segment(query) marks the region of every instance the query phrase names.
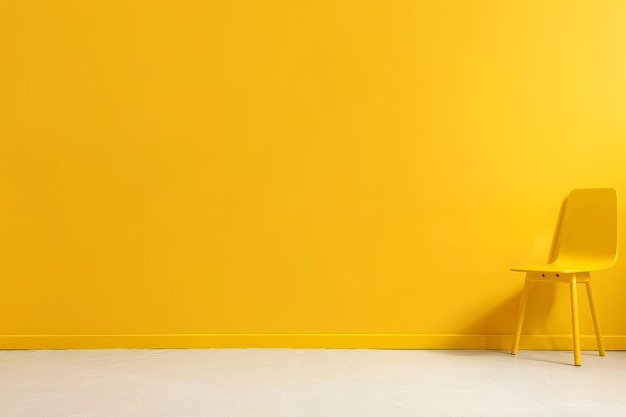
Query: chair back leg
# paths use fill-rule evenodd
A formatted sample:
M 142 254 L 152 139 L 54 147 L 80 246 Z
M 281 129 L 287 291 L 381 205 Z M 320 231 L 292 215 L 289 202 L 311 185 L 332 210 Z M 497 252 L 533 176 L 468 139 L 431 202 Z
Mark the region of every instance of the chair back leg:
M 587 280 L 586 285 L 586 289 L 594 327 L 599 355 L 601 356 L 605 356 L 605 349 L 602 337 L 600 325 L 593 296 L 591 288 L 591 282 Z
M 531 280 L 526 279 L 522 293 L 518 315 L 517 325 L 512 347 L 511 352 L 512 355 L 516 355 L 518 351 L 519 343 L 521 335 L 525 313 L 528 297 L 530 292 Z

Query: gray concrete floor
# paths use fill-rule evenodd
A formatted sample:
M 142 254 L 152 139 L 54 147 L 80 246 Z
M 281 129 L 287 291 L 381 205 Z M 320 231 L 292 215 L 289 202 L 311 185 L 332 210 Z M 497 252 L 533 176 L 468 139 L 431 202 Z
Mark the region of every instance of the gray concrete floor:
M 520 351 L 517 357 L 501 351 L 385 350 L 192 349 L 188 350 L 76 350 L 54 351 L 0 351 L 0 417 L 57 417 L 152 416 L 160 417 L 327 416 L 464 416 L 626 416 L 626 352 L 608 351 L 606 357 L 598 357 L 596 352 L 583 352 L 583 367 L 572 367 L 572 353 L 565 351 Z

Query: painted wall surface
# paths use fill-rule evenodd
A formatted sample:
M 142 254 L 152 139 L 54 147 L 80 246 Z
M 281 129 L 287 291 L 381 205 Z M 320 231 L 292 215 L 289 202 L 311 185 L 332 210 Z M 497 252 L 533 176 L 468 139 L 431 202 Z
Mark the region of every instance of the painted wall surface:
M 0 347 L 137 346 L 269 346 L 508 347 L 524 276 L 507 270 L 513 265 L 546 261 L 562 200 L 572 188 L 614 186 L 626 199 L 626 1 L 580 1 L 280 0 L 195 1 L 189 0 L 20 0 L 0 3 L 0 258 Z M 530 301 L 525 334 L 551 336 L 522 346 L 553 347 L 570 341 L 568 287 L 538 286 Z M 613 269 L 594 274 L 595 294 L 608 348 L 626 348 L 626 262 L 622 257 Z M 592 334 L 591 322 L 581 289 L 581 332 Z

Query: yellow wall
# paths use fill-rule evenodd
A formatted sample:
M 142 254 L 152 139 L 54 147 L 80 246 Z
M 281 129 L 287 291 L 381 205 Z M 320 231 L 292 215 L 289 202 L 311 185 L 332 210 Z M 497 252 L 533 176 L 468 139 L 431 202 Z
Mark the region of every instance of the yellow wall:
M 546 260 L 561 201 L 573 187 L 613 186 L 626 197 L 626 1 L 309 0 L 194 1 L 190 0 L 19 0 L 0 3 L 0 347 L 201 346 L 508 347 L 524 276 L 507 271 L 510 266 Z M 568 288 L 539 287 L 531 301 L 525 333 L 550 336 L 522 339 L 522 347 L 569 347 Z M 614 269 L 595 274 L 596 295 L 608 347 L 626 349 L 626 262 L 620 259 Z M 588 310 L 582 304 L 581 333 L 592 334 Z M 582 346 L 594 347 L 590 336 Z

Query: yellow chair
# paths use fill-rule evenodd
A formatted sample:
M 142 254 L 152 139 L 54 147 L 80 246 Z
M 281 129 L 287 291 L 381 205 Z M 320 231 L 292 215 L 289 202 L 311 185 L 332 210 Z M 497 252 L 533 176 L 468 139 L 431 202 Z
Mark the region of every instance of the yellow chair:
M 518 320 L 511 353 L 517 354 L 527 302 L 532 281 L 537 281 L 570 284 L 570 291 L 573 337 L 574 362 L 577 366 L 581 365 L 577 293 L 577 283 L 585 283 L 597 342 L 599 355 L 604 357 L 605 353 L 598 316 L 592 294 L 590 271 L 610 268 L 614 265 L 617 252 L 617 191 L 611 188 L 602 189 L 578 189 L 571 192 L 566 202 L 565 209 L 555 240 L 555 254 L 553 262 L 545 264 L 514 267 L 512 271 L 526 272 L 526 276 L 518 316 Z

